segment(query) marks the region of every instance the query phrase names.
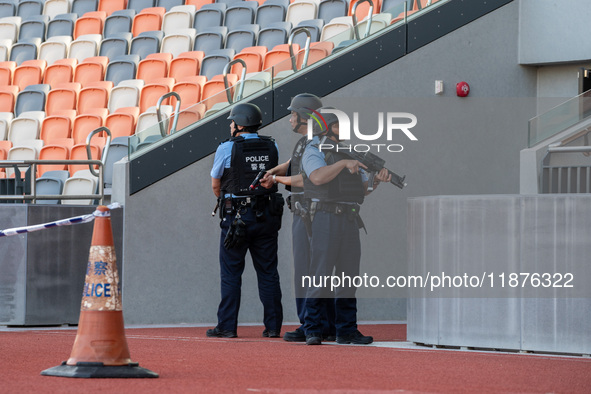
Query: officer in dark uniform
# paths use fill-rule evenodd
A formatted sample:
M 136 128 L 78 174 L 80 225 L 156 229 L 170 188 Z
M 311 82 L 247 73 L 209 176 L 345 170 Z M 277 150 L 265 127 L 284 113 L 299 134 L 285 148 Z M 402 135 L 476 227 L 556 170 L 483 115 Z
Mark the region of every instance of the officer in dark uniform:
M 361 254 L 359 232 L 362 222 L 359 216 L 359 210 L 367 191 L 367 177 L 361 169 L 363 165 L 356 160 L 349 160 L 343 153 L 321 151 L 319 137 L 326 137 L 338 142 L 338 118 L 330 114 L 322 114 L 329 129 L 316 126 L 315 136 L 311 143 L 307 145 L 302 160 L 304 188 L 304 197 L 310 200 L 309 212 L 312 230 L 312 236 L 310 242 L 310 275 L 317 278 L 322 278 L 333 275 L 341 277 L 344 275 L 352 278 L 359 275 L 360 258 Z M 339 287 L 331 294 L 327 288 L 310 286 L 308 290 L 305 319 L 306 344 L 311 345 L 319 345 L 322 341 L 322 320 L 325 313 L 325 297 L 334 297 L 335 311 L 336 341 L 342 344 L 368 344 L 373 342 L 373 338 L 360 333 L 357 327 L 357 305 L 354 287 Z M 389 181 L 390 177 L 386 169 L 382 169 L 374 178 L 374 189 L 381 181 Z
M 308 120 L 313 112 L 322 106 L 322 102 L 317 96 L 307 93 L 300 93 L 293 98 L 288 109 L 292 112 L 289 120 L 292 131 L 302 136 L 295 145 L 291 159 L 284 163 L 268 171 L 261 184 L 268 188 L 278 183 L 284 184 L 290 193 L 288 200 L 288 206 L 293 213 L 292 232 L 292 247 L 294 262 L 294 284 L 296 300 L 296 307 L 301 326 L 295 330 L 285 333 L 284 340 L 291 342 L 305 342 L 306 336 L 303 327 L 305 315 L 305 309 L 306 289 L 302 287 L 301 281 L 303 276 L 309 275 L 309 240 L 311 229 L 304 219 L 306 215 L 308 202 L 304 199 L 303 180 L 301 173 L 301 160 L 306 146 L 309 142 L 307 135 L 307 128 Z M 334 304 L 332 299 L 326 299 L 326 315 L 323 319 L 323 326 L 322 335 L 325 340 L 335 340 L 334 315 Z
M 280 281 L 277 267 L 278 233 L 280 228 L 284 202 L 276 187 L 267 190 L 254 182 L 260 173 L 278 165 L 278 151 L 273 138 L 258 135 L 257 131 L 262 123 L 262 115 L 260 110 L 255 104 L 236 104 L 228 117 L 232 122 L 230 126 L 232 138 L 220 144 L 216 152 L 211 172 L 213 193 L 218 197 L 221 221 L 220 253 L 221 299 L 218 310 L 218 323 L 215 328 L 207 330 L 207 336 L 233 338 L 237 336 L 238 315 L 241 297 L 241 276 L 244 270 L 246 252 L 250 252 L 257 275 L 259 296 L 264 308 L 264 337 L 280 337 L 283 315 L 282 311 Z

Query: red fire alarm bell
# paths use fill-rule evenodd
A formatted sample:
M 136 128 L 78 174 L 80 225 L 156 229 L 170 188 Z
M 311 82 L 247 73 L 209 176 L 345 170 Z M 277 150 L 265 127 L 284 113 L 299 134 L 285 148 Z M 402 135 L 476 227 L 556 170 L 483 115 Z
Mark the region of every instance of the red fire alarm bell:
M 466 97 L 469 95 L 470 89 L 468 83 L 461 81 L 463 82 L 459 82 L 456 86 L 457 96 L 460 97 Z

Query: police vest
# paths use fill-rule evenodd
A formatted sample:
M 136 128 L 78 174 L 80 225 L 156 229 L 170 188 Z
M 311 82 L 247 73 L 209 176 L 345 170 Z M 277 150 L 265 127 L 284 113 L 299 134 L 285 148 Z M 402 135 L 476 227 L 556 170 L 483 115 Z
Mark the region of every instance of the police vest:
M 251 191 L 250 186 L 260 171 L 266 171 L 278 165 L 278 152 L 273 138 L 265 136 L 258 136 L 258 138 L 250 138 L 246 139 L 241 136 L 229 139 L 233 142 L 231 157 L 231 164 L 230 168 L 225 168 L 221 180 L 221 190 L 227 193 L 231 193 L 235 195 L 260 195 L 273 193 L 277 191 L 277 186 L 267 189 L 259 185 Z
M 297 175 L 301 173 L 301 160 L 306 146 L 308 142 L 307 136 L 303 136 L 297 143 L 294 148 L 290 162 L 287 169 L 286 176 Z M 291 191 L 294 193 L 299 193 L 303 192 L 303 187 L 286 186 L 286 190 Z
M 308 199 L 316 199 L 322 202 L 352 202 L 360 204 L 364 202 L 365 190 L 364 185 L 360 174 L 351 174 L 347 169 L 343 169 L 332 181 L 322 185 L 315 185 L 309 180 L 309 176 L 304 178 L 304 197 Z M 341 160 L 348 159 L 347 155 L 337 152 L 327 152 L 324 157 L 328 166 Z

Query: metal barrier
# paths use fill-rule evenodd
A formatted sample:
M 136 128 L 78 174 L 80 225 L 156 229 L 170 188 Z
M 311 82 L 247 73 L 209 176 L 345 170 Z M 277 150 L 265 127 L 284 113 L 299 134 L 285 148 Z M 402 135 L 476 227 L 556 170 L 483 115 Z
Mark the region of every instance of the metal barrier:
M 164 122 L 162 121 L 161 110 L 161 106 L 163 101 L 167 98 L 172 96 L 176 98 L 177 100 L 175 108 L 175 111 L 172 116 L 174 118 L 172 126 L 169 134 L 175 134 L 178 121 L 178 114 L 180 110 L 181 103 L 181 99 L 178 93 L 173 91 L 165 94 L 159 98 L 156 107 L 156 111 L 158 123 L 160 130 L 161 135 L 163 138 L 167 136 L 167 132 L 164 127 Z
M 361 40 L 359 33 L 357 23 L 358 23 L 356 15 L 356 10 L 359 4 L 366 2 L 370 3 L 370 7 L 368 15 L 368 22 L 366 27 L 366 31 L 363 38 L 368 37 L 370 34 L 372 19 L 374 7 L 372 0 L 360 0 L 354 4 L 352 10 L 352 17 L 354 29 L 355 36 L 356 40 Z M 406 6 L 407 6 L 405 1 L 405 17 L 406 15 Z
M 233 65 L 238 63 L 242 65 L 242 69 L 241 76 L 239 82 L 239 91 L 235 101 L 241 101 L 244 89 L 244 84 L 247 68 L 246 63 L 241 59 L 234 59 L 234 60 L 226 64 L 223 70 L 223 77 L 224 85 L 228 101 L 229 104 L 233 104 L 233 100 L 232 95 L 230 91 L 229 81 L 228 83 L 227 75 Z
M 311 34 L 307 28 L 303 27 L 300 27 L 293 30 L 288 39 L 288 46 L 291 60 L 292 64 L 292 69 L 295 73 L 297 70 L 297 65 L 296 54 L 294 54 L 292 45 L 293 39 L 297 33 L 304 31 L 307 36 L 305 44 L 305 48 L 304 57 L 302 64 L 302 69 L 304 69 L 307 65 L 308 58 L 311 40 Z

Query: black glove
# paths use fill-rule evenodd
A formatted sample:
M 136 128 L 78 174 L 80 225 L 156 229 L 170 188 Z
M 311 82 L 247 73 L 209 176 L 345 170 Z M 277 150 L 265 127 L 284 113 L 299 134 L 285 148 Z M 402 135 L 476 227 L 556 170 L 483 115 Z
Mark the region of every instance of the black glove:
M 244 222 L 240 218 L 236 218 L 232 223 L 230 227 L 224 240 L 224 247 L 227 249 L 232 249 L 233 247 L 237 247 L 241 246 L 244 242 L 246 238 L 246 226 Z

